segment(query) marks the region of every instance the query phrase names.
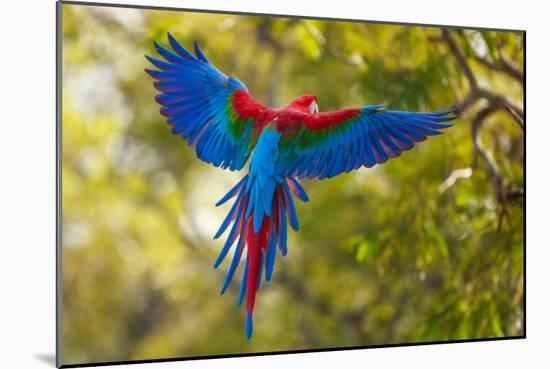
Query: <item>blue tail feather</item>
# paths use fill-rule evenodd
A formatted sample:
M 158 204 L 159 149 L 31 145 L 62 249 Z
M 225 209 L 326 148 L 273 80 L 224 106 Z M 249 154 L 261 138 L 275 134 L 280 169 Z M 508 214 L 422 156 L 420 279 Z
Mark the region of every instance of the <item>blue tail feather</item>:
M 246 283 L 248 271 L 248 258 L 245 258 L 244 270 L 243 271 L 241 283 L 240 290 L 238 298 L 237 306 L 241 307 L 243 300 L 244 296 L 247 288 Z
M 253 332 L 253 325 L 252 312 L 247 312 L 246 317 L 246 337 L 248 341 L 251 337 Z
M 247 249 L 237 302 L 238 306 L 242 305 L 245 296 L 250 294 L 249 288 L 257 290 L 261 284 L 262 274 L 265 274 L 265 280 L 270 282 L 273 272 L 277 247 L 283 256 L 287 254 L 287 219 L 290 219 L 290 224 L 294 230 L 298 228 L 298 221 L 293 200 L 293 194 L 305 202 L 308 198 L 306 192 L 296 179 L 288 178 L 273 181 L 273 188 L 271 200 L 266 198 L 260 187 L 270 186 L 269 182 L 247 175 L 236 184 L 218 203 L 222 204 L 236 196 L 235 201 L 216 235 L 218 237 L 230 228 L 228 237 L 215 263 L 215 267 L 219 266 L 236 241 L 235 251 L 220 291 L 222 295 L 227 289 L 243 256 L 245 248 Z M 255 272 L 259 271 L 257 282 L 254 286 L 248 286 L 248 275 L 251 269 L 248 253 L 250 252 L 249 247 L 261 247 L 261 261 Z M 266 232 L 262 242 L 266 245 L 248 245 L 250 241 L 247 236 L 251 231 L 258 236 L 264 222 L 267 222 L 262 232 Z M 246 335 L 249 340 L 252 334 L 253 307 L 251 313 L 247 307 Z M 256 218 L 256 214 L 260 213 L 261 217 Z M 270 207 L 266 212 L 266 206 Z

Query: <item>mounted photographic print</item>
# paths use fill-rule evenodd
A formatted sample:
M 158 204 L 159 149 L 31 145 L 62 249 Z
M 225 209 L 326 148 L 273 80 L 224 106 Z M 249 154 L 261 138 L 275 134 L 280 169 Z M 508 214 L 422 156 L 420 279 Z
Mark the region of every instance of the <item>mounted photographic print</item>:
M 250 14 L 75 2 L 58 2 L 58 281 L 57 362 L 65 367 L 99 363 L 123 363 L 377 347 L 525 337 L 525 133 L 524 79 L 525 31 L 499 30 L 313 18 L 305 16 Z

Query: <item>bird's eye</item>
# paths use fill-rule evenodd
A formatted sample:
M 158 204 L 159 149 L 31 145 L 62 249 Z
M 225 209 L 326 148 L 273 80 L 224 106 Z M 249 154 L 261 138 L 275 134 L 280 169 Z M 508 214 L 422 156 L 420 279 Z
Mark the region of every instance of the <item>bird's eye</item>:
M 319 112 L 318 105 L 316 101 L 312 101 L 309 107 L 310 108 L 310 112 L 313 113 L 317 113 Z

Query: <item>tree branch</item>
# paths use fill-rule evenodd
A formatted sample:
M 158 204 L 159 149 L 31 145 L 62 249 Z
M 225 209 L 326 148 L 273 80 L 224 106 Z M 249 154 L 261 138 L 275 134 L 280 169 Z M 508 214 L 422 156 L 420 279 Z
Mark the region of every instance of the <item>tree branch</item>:
M 500 208 L 498 212 L 498 225 L 497 232 L 501 229 L 504 217 L 508 214 L 507 207 L 508 202 L 524 196 L 524 190 L 520 188 L 510 189 L 508 182 L 501 173 L 497 163 L 493 158 L 488 150 L 483 146 L 479 132 L 485 120 L 491 115 L 500 110 L 505 111 L 524 131 L 524 112 L 522 108 L 505 96 L 498 94 L 480 86 L 476 77 L 467 59 L 448 29 L 442 29 L 440 40 L 447 44 L 459 67 L 465 75 L 469 85 L 469 92 L 456 106 L 458 112 L 461 113 L 473 106 L 481 99 L 486 100 L 488 105 L 477 112 L 472 120 L 471 133 L 474 146 L 474 167 L 478 156 L 482 157 L 495 188 L 497 201 Z M 511 61 L 506 58 L 499 49 L 500 60 L 502 64 L 496 65 L 481 57 L 475 57 L 476 61 L 490 69 L 504 73 L 521 82 L 523 81 L 523 72 Z
M 487 99 L 491 104 L 500 107 L 504 107 L 511 117 L 519 124 L 522 129 L 524 129 L 524 118 L 523 120 L 524 113 L 522 108 L 521 108 L 504 96 L 494 93 L 486 89 L 479 89 L 477 93 L 478 93 L 479 97 Z
M 481 98 L 488 100 L 490 104 L 499 107 L 505 107 L 508 113 L 519 125 L 524 130 L 524 112 L 522 108 L 504 96 L 499 94 L 496 94 L 484 88 L 480 88 L 477 79 L 470 66 L 465 56 L 460 49 L 456 41 L 451 34 L 449 30 L 444 28 L 442 31 L 441 39 L 447 43 L 451 52 L 455 58 L 460 68 L 465 75 L 468 81 L 470 89 L 469 93 L 462 101 L 457 104 L 457 111 L 460 113 L 467 109 Z
M 523 83 L 523 73 L 518 67 L 513 65 L 509 60 L 505 61 L 505 56 L 499 51 L 502 54 L 500 55 L 501 59 L 498 64 L 493 63 L 488 60 L 487 59 L 477 55 L 474 58 L 478 63 L 491 70 L 504 73 L 513 78 L 517 80 L 518 82 Z
M 498 110 L 498 106 L 490 105 L 489 106 L 479 111 L 472 121 L 471 131 L 472 133 L 472 139 L 474 144 L 475 154 L 479 155 L 483 158 L 487 165 L 489 173 L 495 184 L 497 192 L 497 197 L 500 197 L 500 193 L 502 192 L 502 186 L 504 182 L 499 169 L 496 163 L 488 151 L 483 146 L 479 135 L 479 131 L 485 119 Z
M 521 188 L 517 188 L 509 189 L 509 182 L 503 177 L 497 164 L 487 149 L 483 145 L 479 133 L 481 127 L 485 120 L 492 114 L 506 107 L 492 104 L 478 112 L 472 121 L 472 137 L 474 144 L 475 152 L 476 156 L 479 155 L 483 158 L 487 166 L 487 169 L 492 179 L 495 189 L 497 201 L 500 206 L 500 210 L 498 216 L 498 221 L 497 232 L 500 232 L 504 218 L 508 213 L 507 206 L 508 202 L 524 196 L 524 190 Z
M 502 63 L 502 68 L 503 72 L 504 72 L 515 78 L 520 82 L 523 83 L 524 79 L 524 74 L 520 67 L 512 60 L 510 59 L 499 49 L 500 62 Z
M 478 89 L 477 81 L 474 74 L 472 70 L 468 64 L 466 58 L 462 53 L 459 48 L 456 42 L 447 28 L 442 28 L 442 38 L 448 45 L 452 54 L 453 54 L 458 63 L 459 67 L 461 68 L 465 75 L 469 83 L 471 91 L 474 91 Z

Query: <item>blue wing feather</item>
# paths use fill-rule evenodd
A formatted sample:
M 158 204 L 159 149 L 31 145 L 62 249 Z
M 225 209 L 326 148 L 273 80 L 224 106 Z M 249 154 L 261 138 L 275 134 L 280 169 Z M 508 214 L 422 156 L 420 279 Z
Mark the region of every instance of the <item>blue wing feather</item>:
M 441 130 L 453 125 L 446 123 L 456 119 L 454 108 L 443 109 L 435 112 L 408 112 L 383 110 L 383 105 L 361 107 L 359 115 L 327 128 L 319 129 L 309 129 L 310 135 L 305 137 L 315 138 L 305 142 L 290 142 L 290 153 L 286 161 L 279 163 L 279 172 L 286 176 L 294 176 L 300 178 L 329 178 L 362 166 L 371 167 L 384 162 L 400 155 L 402 151 L 411 149 L 415 143 L 423 141 L 429 136 L 441 134 Z
M 233 77 L 229 78 L 210 63 L 195 41 L 194 48 L 195 56 L 183 47 L 172 35 L 168 33 L 168 39 L 171 50 L 155 42 L 155 48 L 163 60 L 146 55 L 147 60 L 159 70 L 145 69 L 147 73 L 156 80 L 154 84 L 160 93 L 155 99 L 161 106 L 161 113 L 167 117 L 167 121 L 172 127 L 172 133 L 180 135 L 187 140 L 189 145 L 195 147 L 198 158 L 219 167 L 235 170 L 242 169 L 251 153 L 250 136 L 253 119 L 244 120 L 237 117 L 227 109 L 231 104 L 233 92 L 237 89 L 246 89 L 245 85 Z M 234 129 L 237 125 L 244 126 L 244 129 Z

